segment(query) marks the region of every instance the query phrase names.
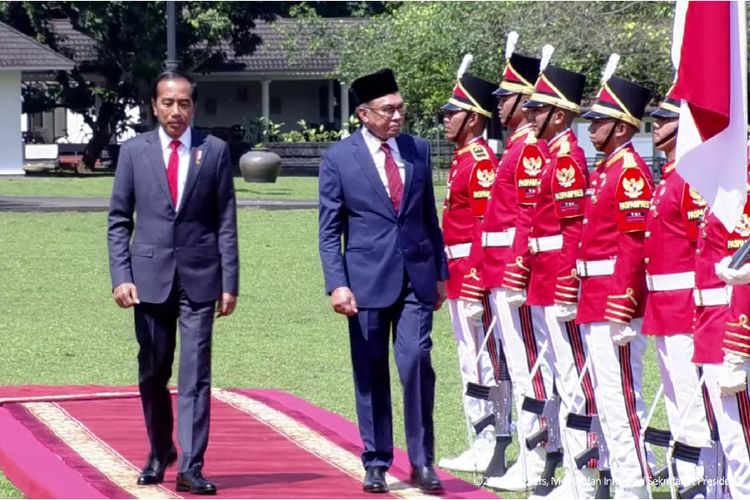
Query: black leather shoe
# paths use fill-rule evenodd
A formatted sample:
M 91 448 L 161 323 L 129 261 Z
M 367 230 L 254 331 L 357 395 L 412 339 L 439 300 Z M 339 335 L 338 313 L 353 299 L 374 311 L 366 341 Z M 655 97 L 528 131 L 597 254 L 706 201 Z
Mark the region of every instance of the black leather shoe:
M 384 493 L 388 491 L 388 487 L 386 482 L 385 475 L 386 469 L 383 467 L 366 467 L 366 474 L 363 483 L 363 491 L 371 493 Z
M 173 446 L 164 458 L 159 458 L 153 455 L 150 456 L 137 481 L 137 485 L 152 485 L 161 483 L 164 479 L 165 470 L 170 466 L 174 464 L 177 459 L 177 451 Z
M 197 469 L 189 470 L 191 471 L 178 473 L 176 481 L 176 491 L 181 492 L 185 492 L 186 491 L 192 494 L 203 495 L 214 495 L 218 492 L 215 484 L 209 481 L 204 478 L 201 471 Z
M 421 466 L 412 468 L 411 477 L 411 483 L 420 488 L 425 493 L 439 493 L 443 491 L 443 486 L 437 474 L 432 466 Z

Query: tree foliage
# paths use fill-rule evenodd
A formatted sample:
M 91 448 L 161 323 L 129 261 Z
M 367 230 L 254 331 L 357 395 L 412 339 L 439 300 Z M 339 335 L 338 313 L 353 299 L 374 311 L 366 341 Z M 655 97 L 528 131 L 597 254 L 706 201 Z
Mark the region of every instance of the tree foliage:
M 538 55 L 546 42 L 556 47 L 552 63 L 587 75 L 587 97 L 593 97 L 609 54 L 615 51 L 622 56 L 617 74 L 634 80 L 651 89 L 656 98 L 663 96 L 673 79 L 674 71 L 669 59 L 674 4 L 662 2 L 606 1 L 588 2 L 406 2 L 329 41 L 329 47 L 338 47 L 342 54 L 337 76 L 349 83 L 358 76 L 386 67 L 394 69 L 406 101 L 413 128 L 422 129 L 430 124 L 433 114 L 446 100 L 455 81 L 457 68 L 464 54 L 471 53 L 475 58 L 468 72 L 497 82 L 504 66 L 504 51 L 507 33 L 515 30 L 521 35 L 516 50 L 527 55 Z
M 42 1 L 38 2 L 8 2 L 0 5 L 0 19 L 65 55 L 74 56 L 52 28 L 51 19 L 68 19 L 74 28 L 92 38 L 96 44 L 96 58 L 92 61 L 78 61 L 72 72 L 57 72 L 55 85 L 44 84 L 28 87 L 25 95 L 26 111 L 38 111 L 60 105 L 80 114 L 93 133 L 84 155 L 86 166 L 92 166 L 113 134 L 132 124 L 126 122 L 125 107 L 148 103 L 150 81 L 163 70 L 166 50 L 166 2 L 68 2 Z M 251 31 L 257 18 L 272 19 L 276 12 L 288 9 L 287 5 L 277 2 L 178 2 L 177 19 L 178 58 L 181 67 L 189 69 L 213 52 L 222 40 L 230 41 L 235 52 L 240 55 L 252 52 L 261 40 Z

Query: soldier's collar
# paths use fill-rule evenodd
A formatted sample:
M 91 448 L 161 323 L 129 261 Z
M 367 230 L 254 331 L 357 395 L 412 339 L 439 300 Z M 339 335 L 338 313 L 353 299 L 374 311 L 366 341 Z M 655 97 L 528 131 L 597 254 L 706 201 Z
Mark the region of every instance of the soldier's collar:
M 662 176 L 665 177 L 675 170 L 676 166 L 676 162 L 673 160 L 666 163 L 662 166 Z
M 554 136 L 548 143 L 549 149 L 557 149 L 559 146 L 562 139 L 567 137 L 569 133 L 572 133 L 571 129 L 567 128 Z
M 514 141 L 528 134 L 531 130 L 532 125 L 533 124 L 529 123 L 527 124 L 522 126 L 516 129 L 516 130 L 511 136 L 510 141 Z
M 620 146 L 613 151 L 608 157 L 604 159 L 604 168 L 608 168 L 622 158 L 624 155 L 632 150 L 632 142 L 628 140 L 628 142 Z
M 481 136 L 478 136 L 469 141 L 468 143 L 459 149 L 456 149 L 456 154 L 458 155 L 464 153 L 474 146 L 483 139 Z

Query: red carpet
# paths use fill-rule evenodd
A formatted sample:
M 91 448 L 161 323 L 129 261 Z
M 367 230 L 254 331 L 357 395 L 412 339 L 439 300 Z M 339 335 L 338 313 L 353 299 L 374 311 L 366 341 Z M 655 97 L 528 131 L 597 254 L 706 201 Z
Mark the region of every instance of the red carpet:
M 148 449 L 139 400 L 135 387 L 60 387 L 24 386 L 20 387 L 0 387 L 0 469 L 29 498 L 124 498 L 177 497 L 174 487 L 175 469 L 170 469 L 163 486 L 137 487 L 135 481 Z M 205 475 L 217 484 L 220 498 L 410 498 L 422 496 L 420 491 L 406 484 L 410 468 L 406 453 L 398 449 L 388 478 L 391 491 L 387 496 L 366 495 L 360 490 L 363 472 L 359 456 L 361 444 L 356 426 L 343 418 L 281 391 L 269 390 L 217 390 L 213 391 L 211 439 L 206 457 Z M 445 498 L 498 498 L 493 494 L 441 472 L 446 489 Z

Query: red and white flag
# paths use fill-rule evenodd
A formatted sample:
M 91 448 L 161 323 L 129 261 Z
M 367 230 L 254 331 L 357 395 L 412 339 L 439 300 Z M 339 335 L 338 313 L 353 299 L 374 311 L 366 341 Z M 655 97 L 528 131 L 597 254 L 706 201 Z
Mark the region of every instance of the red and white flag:
M 741 216 L 747 195 L 747 133 L 746 22 L 744 1 L 711 1 L 677 0 L 672 49 L 672 60 L 677 70 L 677 79 L 673 92 L 676 98 L 682 99 L 676 154 L 677 170 L 703 197 L 727 229 L 731 231 Z

